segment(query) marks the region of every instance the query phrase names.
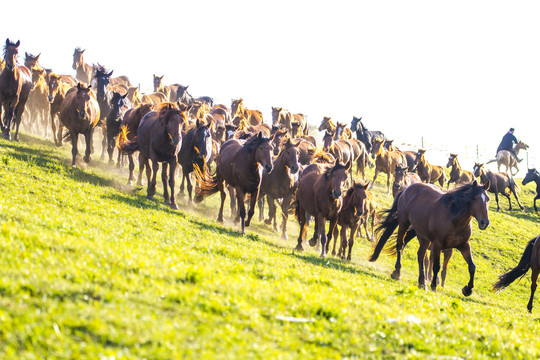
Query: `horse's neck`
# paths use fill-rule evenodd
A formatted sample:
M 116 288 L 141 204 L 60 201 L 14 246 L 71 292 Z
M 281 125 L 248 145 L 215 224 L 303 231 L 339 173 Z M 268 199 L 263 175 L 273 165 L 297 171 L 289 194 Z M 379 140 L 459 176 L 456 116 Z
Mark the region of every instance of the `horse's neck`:
M 485 183 L 492 178 L 493 178 L 493 174 L 484 169 L 483 168 L 480 172 L 480 181 L 481 179 L 482 183 Z
M 461 168 L 457 159 L 456 158 L 452 165 L 452 169 L 451 173 L 458 175 L 461 175 L 463 173 L 462 168 Z
M 276 174 L 286 173 L 285 151 L 285 150 L 284 148 L 282 151 L 276 159 L 273 165 L 274 165 L 274 170 L 272 170 L 276 172 Z

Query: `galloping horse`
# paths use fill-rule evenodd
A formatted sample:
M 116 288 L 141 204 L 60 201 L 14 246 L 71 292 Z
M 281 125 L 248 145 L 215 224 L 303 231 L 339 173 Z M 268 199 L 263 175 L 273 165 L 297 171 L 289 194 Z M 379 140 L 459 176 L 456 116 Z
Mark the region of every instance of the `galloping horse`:
M 497 206 L 497 212 L 501 211 L 500 210 L 499 203 L 499 193 L 507 198 L 509 202 L 509 209 L 507 210 L 512 210 L 512 206 L 510 196 L 512 194 L 513 194 L 521 210 L 525 209 L 520 202 L 517 195 L 516 190 L 517 185 L 515 183 L 514 179 L 508 173 L 502 172 L 495 173 L 491 171 L 484 168 L 483 164 L 475 163 L 473 171 L 475 177 L 480 177 L 480 180 L 484 183 L 490 182 L 490 186 L 488 191 L 494 193 L 495 195 Z M 509 190 L 510 194 L 506 192 L 507 187 Z
M 447 183 L 447 187 L 448 189 L 451 182 L 455 182 L 456 186 L 465 184 L 473 181 L 475 177 L 473 173 L 469 171 L 462 170 L 457 158 L 457 154 L 453 154 L 451 153 L 446 167 L 451 167 L 450 178 Z
M 48 88 L 48 100 L 50 103 L 50 111 L 51 125 L 54 139 L 56 146 L 61 146 L 63 141 L 62 134 L 63 126 L 61 122 L 59 121 L 57 129 L 55 118 L 59 113 L 62 104 L 65 99 L 67 93 L 72 86 L 69 84 L 61 81 L 61 77 L 57 74 L 52 72 L 46 77 Z
M 29 94 L 27 105 L 26 107 L 30 116 L 30 120 L 31 124 L 36 126 L 36 128 L 42 128 L 44 136 L 46 137 L 48 132 L 48 120 L 50 109 L 50 104 L 48 100 L 48 88 L 45 76 L 45 70 L 34 66 L 32 69 L 32 79 L 33 87 Z
M 15 126 L 15 134 L 14 139 L 18 140 L 19 129 L 22 117 L 29 94 L 32 88 L 32 77 L 29 69 L 24 66 L 17 65 L 17 58 L 20 41 L 13 43 L 8 38 L 4 47 L 4 54 L 5 68 L 0 74 L 0 125 L 5 139 L 11 140 L 11 132 L 12 126 Z M 2 112 L 2 107 L 4 115 L 1 119 Z
M 408 171 L 408 166 L 402 166 L 398 165 L 395 169 L 394 177 L 394 181 L 392 189 L 394 200 L 398 193 L 406 188 L 410 185 L 414 183 L 418 183 L 422 182 L 419 176 L 415 173 Z
M 532 168 L 533 169 L 528 169 L 528 172 L 521 183 L 525 186 L 530 182 L 533 181 L 536 183 L 536 195 L 534 198 L 534 208 L 535 212 L 538 211 L 536 204 L 536 200 L 540 198 L 540 175 L 536 169 Z
M 162 81 L 162 80 L 164 76 L 159 77 L 154 74 L 153 77 L 154 92 L 162 92 L 169 100 L 170 101 L 176 101 L 177 97 L 177 89 L 179 85 L 164 85 Z
M 499 280 L 493 285 L 493 291 L 498 291 L 503 290 L 515 280 L 524 276 L 530 268 L 532 269 L 531 280 L 531 291 L 529 301 L 527 305 L 528 312 L 532 313 L 534 295 L 537 287 L 537 282 L 540 271 L 540 246 L 539 235 L 528 242 L 528 243 L 517 266 L 511 270 L 504 274 L 499 276 Z
M 87 84 L 90 84 L 92 79 L 93 73 L 93 66 L 89 65 L 85 63 L 83 58 L 83 54 L 85 50 L 81 50 L 81 48 L 77 47 L 74 52 L 73 57 L 73 63 L 72 67 L 76 72 L 76 79 Z
M 221 147 L 217 162 L 216 175 L 211 177 L 205 172 L 196 171 L 197 182 L 195 202 L 200 202 L 203 198 L 219 191 L 221 195 L 221 203 L 217 221 L 224 222 L 223 209 L 226 196 L 224 182 L 235 189 L 239 212 L 242 233 L 245 233 L 245 227 L 249 225 L 254 212 L 254 208 L 257 200 L 263 171 L 270 173 L 273 168 L 271 139 L 263 137 L 261 133 L 246 140 L 231 139 L 224 143 Z M 244 201 L 246 193 L 250 195 L 250 207 L 245 221 L 246 214 Z
M 86 142 L 86 150 L 84 160 L 86 163 L 90 163 L 90 157 L 92 146 L 93 131 L 98 122 L 100 117 L 99 106 L 95 98 L 94 91 L 80 83 L 77 86 L 69 90 L 60 108 L 59 119 L 68 130 L 71 138 L 72 146 L 72 166 L 75 166 L 76 162 L 78 140 L 79 134 L 83 134 Z
M 399 280 L 401 271 L 401 254 L 405 245 L 416 236 L 419 241 L 420 245 L 417 255 L 419 274 L 418 282 L 419 288 L 425 288 L 424 260 L 426 252 L 431 243 L 433 266 L 433 277 L 431 281 L 431 289 L 435 292 L 437 285 L 437 278 L 440 268 L 440 251 L 455 248 L 459 250 L 467 263 L 470 277 L 469 283 L 462 289 L 463 296 L 471 296 L 474 285 L 475 265 L 473 261 L 469 242 L 471 235 L 471 217 L 477 218 L 479 229 L 484 230 L 489 226 L 488 207 L 489 197 L 486 192 L 490 185 L 488 182 L 482 186 L 475 182 L 445 192 L 430 184 L 420 183 L 412 184 L 403 191 L 398 194 L 391 208 L 385 211 L 386 217 L 377 229 L 377 234 L 382 234 L 369 261 L 376 261 L 386 243 L 399 225 L 394 252 L 398 254 L 392 279 Z
M 405 156 L 399 151 L 389 151 L 384 148 L 383 144 L 384 140 L 380 138 L 373 138 L 373 144 L 371 148 L 371 154 L 375 161 L 375 172 L 373 180 L 369 188 L 373 188 L 376 179 L 380 172 L 386 173 L 387 177 L 387 193 L 390 194 L 390 187 L 391 175 L 394 174 L 396 166 L 401 165 L 406 165 L 407 163 Z
M 488 164 L 496 161 L 499 173 L 501 170 L 500 168 L 503 164 L 506 168 L 506 172 L 510 171 L 511 175 L 514 176 L 519 172 L 518 163 L 514 155 L 510 151 L 504 150 L 500 150 L 497 154 L 496 159 L 490 160 L 485 164 Z M 529 146 L 521 141 L 519 141 L 514 147 L 515 154 L 519 154 L 520 149 L 528 150 Z M 515 173 L 511 172 L 513 167 L 516 171 Z
M 35 67 L 40 70 L 42 69 L 41 67 L 38 63 L 41 53 L 37 55 L 34 55 L 27 52 L 25 52 L 25 57 L 24 66 L 25 66 L 29 69 L 34 69 L 34 67 Z
M 330 133 L 334 134 L 336 129 L 336 126 L 331 119 L 331 117 L 329 117 L 325 116 L 321 122 L 321 123 L 319 126 L 318 131 L 326 131 Z
M 331 154 L 342 163 L 348 163 L 349 161 L 356 160 L 353 157 L 351 145 L 347 141 L 343 140 L 334 141 L 333 134 L 326 132 L 323 138 L 323 149 Z
M 243 115 L 249 123 L 251 125 L 255 126 L 263 123 L 263 116 L 261 111 L 257 110 L 250 110 L 245 108 L 243 103 L 243 99 L 241 98 L 232 101 L 231 108 L 231 117 L 233 118 L 238 115 Z
M 111 108 L 111 100 L 112 94 L 109 90 L 108 86 L 110 82 L 111 74 L 112 76 L 113 71 L 108 72 L 103 66 L 96 66 L 94 77 L 97 83 L 96 90 L 98 105 L 99 103 L 101 117 L 100 122 L 100 126 L 103 132 L 102 149 L 100 158 L 103 160 L 105 159 L 105 152 L 107 148 L 107 129 L 106 125 L 107 117 L 110 112 Z
M 377 138 L 384 140 L 387 139 L 381 131 L 370 131 L 362 124 L 361 120 L 362 118 L 353 117 L 350 128 L 351 128 L 351 131 L 356 132 L 357 139 L 361 141 L 365 144 L 367 152 L 371 153 L 372 144 L 374 139 Z
M 106 118 L 107 151 L 109 158 L 109 165 L 115 164 L 112 158 L 114 150 L 116 146 L 116 139 L 120 132 L 121 123 L 124 113 L 129 109 L 129 102 L 127 99 L 127 93 L 123 95 L 113 91 L 110 104 L 110 110 Z M 117 167 L 120 167 L 120 162 L 122 153 L 118 149 Z
M 434 183 L 438 182 L 442 189 L 446 181 L 446 176 L 444 170 L 442 166 L 434 165 L 429 164 L 425 158 L 425 154 L 426 150 L 423 149 L 419 149 L 417 155 L 416 162 L 417 172 L 422 181 L 428 183 Z

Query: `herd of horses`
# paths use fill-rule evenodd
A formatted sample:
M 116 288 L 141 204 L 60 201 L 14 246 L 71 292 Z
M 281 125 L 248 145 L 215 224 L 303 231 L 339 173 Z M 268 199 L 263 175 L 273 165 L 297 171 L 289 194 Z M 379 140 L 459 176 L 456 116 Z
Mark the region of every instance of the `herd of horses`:
M 308 243 L 319 248 L 321 257 L 327 256 L 333 238 L 332 254 L 350 261 L 356 234 L 364 235 L 375 244 L 370 260 L 375 262 L 383 249 L 396 255 L 395 269 L 391 276 L 397 280 L 401 273 L 401 255 L 405 246 L 416 237 L 420 243 L 417 255 L 419 271 L 418 286 L 424 289 L 426 281 L 431 281 L 431 290 L 437 290 L 439 271 L 443 287 L 447 268 L 453 249 L 459 250 L 467 263 L 470 279 L 461 292 L 466 296 L 471 295 L 474 285 L 475 268 L 469 243 L 473 217 L 482 231 L 490 225 L 488 212 L 489 192 L 494 194 L 499 212 L 499 195 L 506 197 L 512 210 L 511 194 L 521 209 L 512 170 L 518 170 L 514 155 L 504 150 L 497 154 L 498 172 L 489 171 L 482 163 L 476 163 L 472 172 L 461 169 L 457 154 L 450 154 L 446 167 L 451 169 L 449 179 L 444 167 L 428 163 L 425 149 L 401 151 L 382 132 L 367 130 L 361 118 L 353 117 L 350 126 L 324 117 L 318 129 L 323 134 L 321 143 L 310 133 L 306 115 L 290 112 L 280 107 L 273 107 L 271 125 L 264 122 L 262 111 L 246 108 L 243 99 L 234 99 L 230 107 L 215 103 L 210 96 L 193 97 L 181 84 L 164 85 L 162 76 L 153 76 L 154 93 L 143 94 L 124 76 L 115 77 L 104 66 L 85 63 L 82 49 L 76 48 L 72 58 L 75 76 L 56 73 L 39 65 L 39 57 L 26 52 L 25 65 L 17 65 L 19 43 L 7 39 L 4 48 L 4 58 L 0 65 L 0 105 L 2 109 L 1 129 L 4 138 L 18 140 L 23 114 L 28 129 L 48 136 L 49 122 L 55 144 L 60 147 L 65 138 L 72 141 L 72 167 L 77 165 L 79 135 L 83 134 L 86 145 L 84 161 L 89 163 L 93 148 L 94 129 L 102 129 L 102 160 L 107 150 L 110 164 L 114 164 L 113 153 L 118 151 L 117 166 L 122 166 L 125 156 L 129 162 L 129 184 L 142 185 L 145 171 L 148 199 L 154 199 L 160 165 L 164 202 L 178 210 L 175 191 L 175 180 L 178 164 L 182 172 L 181 195 L 186 184 L 189 203 L 202 201 L 206 197 L 219 192 L 221 200 L 217 221 L 224 222 L 224 207 L 228 192 L 232 216 L 244 232 L 251 222 L 258 203 L 260 220 L 278 230 L 276 203 L 281 206 L 282 222 L 280 231 L 284 239 L 288 239 L 287 228 L 288 215 L 294 211 L 300 228 L 295 251 L 303 251 L 310 220 L 314 222 L 314 232 Z M 530 312 L 540 266 L 540 242 L 535 238 L 528 243 L 521 260 L 515 268 L 501 276 L 493 289 L 502 289 L 532 268 L 531 298 L 527 307 Z M 371 190 L 380 173 L 387 174 L 386 189 L 394 198 L 391 208 L 381 211 Z M 537 186 L 534 209 L 540 193 L 540 173 L 530 168 L 522 183 L 536 182 Z M 366 167 L 374 167 L 374 179 L 366 181 Z M 516 152 L 529 147 L 521 141 L 515 148 Z M 135 154 L 138 158 L 139 174 L 135 179 Z M 268 207 L 268 219 L 264 215 L 265 199 Z M 445 258 L 441 270 L 441 252 Z M 499 171 L 502 165 L 506 166 L 506 172 Z

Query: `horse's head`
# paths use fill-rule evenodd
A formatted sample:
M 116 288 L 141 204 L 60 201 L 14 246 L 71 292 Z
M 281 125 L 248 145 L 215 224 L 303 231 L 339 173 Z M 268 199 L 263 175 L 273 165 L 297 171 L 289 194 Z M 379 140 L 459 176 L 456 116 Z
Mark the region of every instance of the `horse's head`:
M 177 96 L 177 101 L 182 101 L 183 98 L 184 100 L 184 95 L 187 94 L 187 90 L 189 86 L 178 85 L 177 88 L 176 94 Z
M 528 184 L 529 182 L 537 180 L 540 180 L 540 175 L 536 169 L 534 168 L 530 169 L 528 169 L 528 171 L 522 182 L 522 183 L 524 186 Z
M 105 101 L 106 97 L 106 90 L 108 85 L 110 81 L 110 77 L 112 76 L 113 70 L 108 73 L 107 73 L 106 69 L 102 66 L 98 65 L 95 70 L 94 78 L 96 79 L 97 85 L 97 90 L 96 88 L 97 96 L 98 100 L 103 101 Z
M 478 177 L 482 175 L 484 171 L 483 164 L 479 163 L 475 163 L 474 167 L 473 168 L 473 173 L 475 177 Z
M 520 141 L 516 144 L 515 149 L 517 151 L 522 150 L 526 150 L 530 147 L 528 145 L 521 141 Z
M 318 131 L 329 130 L 331 130 L 331 125 L 330 127 L 331 121 L 331 117 L 329 117 L 325 116 L 321 122 L 320 127 L 319 125 Z
M 41 54 L 39 54 L 36 56 L 33 55 L 29 53 L 25 52 L 25 59 L 24 64 L 28 69 L 32 69 L 37 65 L 39 58 Z
M 32 84 L 35 85 L 43 75 L 45 72 L 45 70 L 37 67 L 31 68 L 32 70 Z
M 418 149 L 417 154 L 416 152 L 415 166 L 418 166 L 418 164 L 425 162 L 425 158 L 424 155 L 426 151 L 425 149 Z
M 352 131 L 356 132 L 358 129 L 358 125 L 359 121 L 363 118 L 358 118 L 354 116 L 353 115 L 353 120 L 351 121 L 351 125 L 350 127 Z
M 393 187 L 398 191 L 400 191 L 403 185 L 403 182 L 408 172 L 408 167 L 406 166 L 397 165 L 395 168 L 394 179 L 394 183 Z
M 477 181 L 475 180 L 472 185 L 470 199 L 470 212 L 472 216 L 476 218 L 478 225 L 481 230 L 485 230 L 489 225 L 488 207 L 490 199 L 487 193 L 488 188 L 489 190 L 490 184 L 488 180 L 484 185 L 479 185 Z
M 78 83 L 77 87 L 76 100 L 76 110 L 79 120 L 89 119 L 87 112 L 87 105 L 92 97 L 91 90 L 91 84 L 87 88 L 83 83 Z
M 241 110 L 243 109 L 243 99 L 241 98 L 237 99 L 232 100 L 231 105 L 231 117 L 235 117 L 239 111 L 242 112 Z
M 158 116 L 164 121 L 165 129 L 168 137 L 172 146 L 177 147 L 181 145 L 182 138 L 181 129 L 185 122 L 186 124 L 186 117 L 185 112 L 179 109 L 171 103 L 166 103 L 160 108 Z
M 212 154 L 212 137 L 211 132 L 208 126 L 197 119 L 195 132 L 193 140 L 193 146 L 199 157 L 205 159 L 206 162 L 211 158 Z
M 82 49 L 78 47 L 76 48 L 75 48 L 73 56 L 73 63 L 72 68 L 75 70 L 84 63 L 83 56 L 83 54 L 85 50 L 80 50 Z
M 453 154 L 451 153 L 447 163 L 446 167 L 449 167 L 447 168 L 454 166 L 454 165 L 457 160 L 457 154 Z
M 238 127 L 232 124 L 226 124 L 225 127 L 225 140 L 227 140 L 232 139 L 235 132 L 238 128 Z
M 272 125 L 275 126 L 279 126 L 279 115 L 280 113 L 283 109 L 280 107 L 272 107 Z
M 289 137 L 281 150 L 278 157 L 283 157 L 285 164 L 290 170 L 291 173 L 293 174 L 297 173 L 299 169 L 298 160 L 298 154 L 299 152 L 297 147 L 300 143 L 300 141 L 293 142 Z
M 282 141 L 287 133 L 286 129 L 276 128 L 276 129 L 272 134 L 272 144 L 274 148 L 274 155 L 278 155 L 282 147 Z
M 336 123 L 336 128 L 334 136 L 334 139 L 337 140 L 341 139 L 342 137 L 343 132 L 346 126 L 346 125 L 339 122 Z
M 20 44 L 20 40 L 19 39 L 16 43 L 12 43 L 8 38 L 4 47 L 4 55 L 5 65 L 6 69 L 11 70 L 13 70 L 16 65 L 17 61 L 18 52 L 18 48 Z
M 113 94 L 111 100 L 111 111 L 114 111 L 114 118 L 118 118 L 120 111 L 121 108 L 125 105 L 128 100 L 126 99 L 127 97 L 127 93 L 123 95 L 117 92 L 113 92 Z
M 52 103 L 55 97 L 59 87 L 59 82 L 60 80 L 58 75 L 54 73 L 51 73 L 46 79 L 48 87 L 48 100 L 51 104 Z
M 396 149 L 392 142 L 395 140 L 385 140 L 384 143 L 383 147 L 388 150 L 391 151 L 395 151 Z
M 333 139 L 333 134 L 327 131 L 326 131 L 324 136 L 323 137 L 323 149 L 326 150 L 330 149 L 331 145 L 332 147 Z
M 153 74 L 153 78 L 154 92 L 160 91 L 157 89 L 160 89 L 162 86 L 162 80 L 164 76 L 164 75 L 160 77 Z
M 353 184 L 353 186 L 348 190 L 347 195 L 351 197 L 350 202 L 351 200 L 354 207 L 355 216 L 359 217 L 365 215 L 366 211 L 367 196 L 367 189 L 370 183 L 369 182 L 365 184 L 362 182 L 358 181 Z
M 326 171 L 324 175 L 326 178 L 330 180 L 330 191 L 332 198 L 337 199 L 341 197 L 343 193 L 343 189 L 344 185 L 348 178 L 348 171 L 351 166 L 350 160 L 346 166 L 339 163 L 339 160 L 336 160 L 334 166 Z
M 260 164 L 263 168 L 266 173 L 270 173 L 273 168 L 273 163 L 272 158 L 273 146 L 269 138 L 262 137 L 262 132 L 259 132 L 258 135 L 255 135 L 256 139 L 254 139 L 254 145 L 256 146 L 255 151 L 255 156 L 256 162 Z
M 371 155 L 373 159 L 377 159 L 376 158 L 379 154 L 383 152 L 384 146 L 384 140 L 380 138 L 374 138 L 372 143 L 371 150 Z

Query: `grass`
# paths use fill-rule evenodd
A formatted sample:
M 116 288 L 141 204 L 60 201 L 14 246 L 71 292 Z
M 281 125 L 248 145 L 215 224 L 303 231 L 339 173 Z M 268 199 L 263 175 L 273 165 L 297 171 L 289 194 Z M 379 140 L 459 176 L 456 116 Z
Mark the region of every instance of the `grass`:
M 527 241 L 538 233 L 538 215 L 532 211 L 533 185 L 521 188 L 520 197 L 527 211 L 490 212 L 491 226 L 482 232 L 473 221 L 472 248 L 477 267 L 476 287 L 471 298 L 462 297 L 461 288 L 469 281 L 465 262 L 457 252 L 451 261 L 446 286 L 435 293 L 417 289 L 416 241 L 405 250 L 401 282 L 389 279 L 394 259 L 384 255 L 375 263 L 366 262 L 372 247 L 365 239 L 357 239 L 351 264 L 334 258 L 320 259 L 315 251 L 293 253 L 297 229 L 293 218 L 289 225 L 290 240 L 286 242 L 256 219 L 244 237 L 235 224 L 216 224 L 218 195 L 191 209 L 179 198 L 180 211 L 173 211 L 161 203 L 145 200 L 145 189 L 137 190 L 125 185 L 127 177 L 95 159 L 91 165 L 72 169 L 68 145 L 58 149 L 50 142 L 23 135 L 21 143 L 0 141 L 0 350 L 1 359 L 70 359 L 273 358 L 384 359 L 399 358 L 539 358 L 537 341 L 540 307 L 534 308 L 532 316 L 526 312 L 530 281 L 528 276 L 498 295 L 489 290 L 498 275 L 516 264 Z M 375 187 L 376 197 L 384 207 L 392 202 L 380 178 Z

